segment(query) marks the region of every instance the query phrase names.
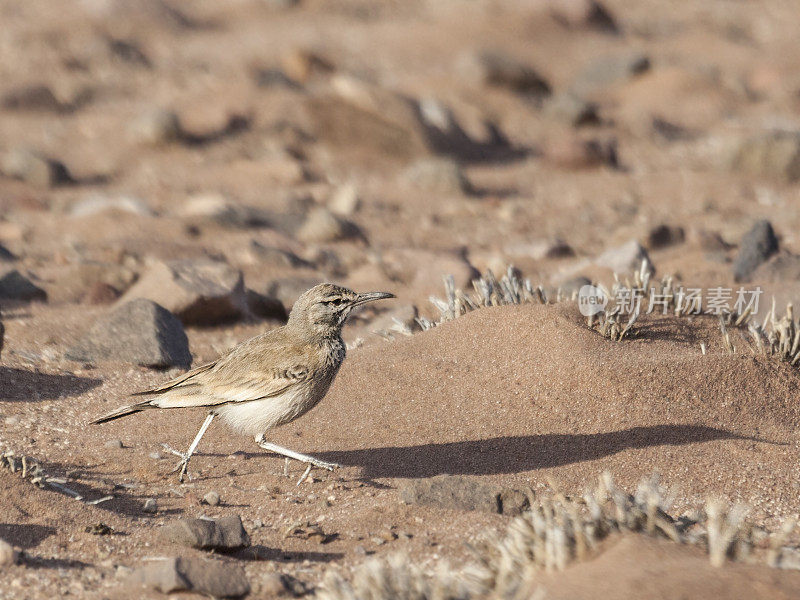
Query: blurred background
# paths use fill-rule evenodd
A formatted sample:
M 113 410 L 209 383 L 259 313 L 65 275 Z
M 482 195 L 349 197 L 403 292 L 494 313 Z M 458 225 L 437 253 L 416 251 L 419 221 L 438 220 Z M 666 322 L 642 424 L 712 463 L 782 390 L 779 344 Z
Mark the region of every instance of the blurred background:
M 388 289 L 402 300 L 361 317 L 374 329 L 430 311 L 427 297 L 442 292 L 442 275 L 450 273 L 463 288 L 476 273 L 514 266 L 550 291 L 637 268 L 644 256 L 662 273 L 696 286 L 759 284 L 790 299 L 800 288 L 798 228 L 800 221 L 800 13 L 794 0 L 506 0 L 188 0 L 84 0 L 64 3 L 4 0 L 0 2 L 0 239 L 2 250 L 0 297 L 5 305 L 47 299 L 47 307 L 34 308 L 57 338 L 121 297 L 147 296 L 165 304 L 163 278 L 175 275 L 224 290 L 244 286 L 247 304 L 222 305 L 181 319 L 188 325 L 211 325 L 252 317 L 280 320 L 299 293 L 317 281 L 333 280 L 358 289 Z M 208 355 L 231 343 L 219 340 Z

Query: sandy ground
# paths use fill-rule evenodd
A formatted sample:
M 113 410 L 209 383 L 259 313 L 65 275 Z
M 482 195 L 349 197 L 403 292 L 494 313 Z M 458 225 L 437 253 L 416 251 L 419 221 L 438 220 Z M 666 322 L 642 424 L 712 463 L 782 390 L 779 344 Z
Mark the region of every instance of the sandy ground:
M 5 339 L 0 370 L 0 444 L 35 459 L 88 500 L 114 497 L 93 507 L 0 470 L 0 537 L 25 551 L 22 564 L 3 568 L 0 598 L 128 597 L 121 584 L 127 569 L 153 556 L 205 555 L 161 542 L 158 527 L 180 516 L 240 514 L 254 545 L 223 559 L 244 566 L 257 598 L 267 573 L 289 573 L 312 588 L 329 568 L 345 573 L 369 556 L 406 552 L 424 567 L 469 557 L 465 544 L 508 525 L 507 516 L 402 504 L 398 491 L 405 480 L 447 473 L 542 491 L 550 480 L 579 492 L 606 469 L 627 489 L 655 471 L 676 494 L 676 515 L 716 496 L 750 505 L 752 521 L 770 530 L 800 513 L 798 368 L 749 353 L 737 338 L 737 354 L 726 353 L 714 318 L 643 317 L 634 338 L 618 344 L 596 335 L 571 303 L 482 309 L 434 329 L 387 342 L 371 332 L 382 312 L 364 311 L 344 332 L 354 347 L 323 404 L 298 421 L 271 433 L 274 442 L 345 465 L 296 487 L 298 464 L 285 477 L 284 462 L 215 423 L 192 464 L 193 482 L 179 484 L 162 443 L 185 449 L 202 421 L 204 412 L 149 412 L 99 427 L 86 425 L 126 395 L 177 375 L 111 361 L 89 365 L 66 360 L 63 352 L 109 306 L 87 304 L 85 294 L 100 279 L 122 290 L 155 259 L 215 257 L 242 271 L 247 287 L 266 294 L 277 278 L 335 280 L 360 290 L 385 289 L 398 295 L 394 305 L 437 315 L 426 298 L 442 292 L 441 275 L 454 272 L 461 286 L 477 271 L 513 264 L 548 288 L 578 274 L 611 282 L 611 271 L 590 264 L 603 249 L 646 235 L 660 223 L 684 228 L 685 240 L 648 252 L 660 275 L 671 273 L 690 286 L 735 286 L 731 266 L 740 238 L 758 218 L 770 219 L 784 252 L 800 252 L 800 189 L 795 182 L 730 168 L 730 156 L 748 136 L 774 128 L 797 130 L 800 119 L 800 54 L 795 47 L 800 16 L 793 2 L 607 1 L 621 31 L 618 36 L 558 22 L 547 2 L 306 1 L 285 10 L 261 1 L 163 3 L 90 0 L 57 8 L 40 0 L 0 3 L 0 97 L 33 85 L 47 85 L 56 99 L 39 108 L 0 106 L 0 151 L 29 147 L 65 163 L 76 182 L 51 187 L 0 175 L 0 243 L 19 257 L 13 264 L 49 293 L 47 303 L 2 303 Z M 406 170 L 418 157 L 377 150 L 368 137 L 337 141 L 314 119 L 314 101 L 329 99 L 337 75 L 415 98 L 435 98 L 449 107 L 469 135 L 485 140 L 491 122 L 518 152 L 500 159 L 460 161 L 471 191 L 409 183 Z M 601 580 L 606 597 L 799 597 L 796 575 L 745 564 L 714 570 L 693 550 L 624 536 L 592 560 L 545 579 L 552 598 L 588 598 Z M 585 92 L 599 106 L 600 124 L 575 128 L 548 112 L 547 102 L 472 81 L 460 67 L 466 55 L 484 48 L 499 50 L 533 67 L 558 94 L 570 89 L 596 58 L 645 53 L 651 68 Z M 345 215 L 363 232 L 354 239 L 314 241 L 298 233 L 312 206 L 328 206 L 344 184 L 355 187 L 361 206 Z M 186 327 L 195 366 L 278 322 L 246 320 L 209 327 Z M 210 193 L 265 216 L 268 225 L 226 225 L 182 213 L 189 197 Z M 183 142 L 145 144 L 134 123 L 156 108 L 174 110 L 188 136 Z M 584 140 L 617 141 L 618 167 L 595 163 L 576 150 Z M 88 198 L 137 199 L 137 210 L 76 214 L 74 207 Z M 755 281 L 782 302 L 799 297 L 800 283 L 762 274 Z M 304 267 L 275 264 L 252 250 L 252 241 L 290 251 L 307 261 Z M 317 523 L 331 540 L 286 533 L 291 525 Z M 329 64 L 305 74 L 296 57 L 309 50 Z M 561 258 L 538 251 L 560 238 L 573 253 Z M 102 521 L 117 533 L 100 537 L 85 530 Z M 199 502 L 211 489 L 223 498 L 216 508 Z M 156 499 L 157 513 L 142 511 L 147 498 Z

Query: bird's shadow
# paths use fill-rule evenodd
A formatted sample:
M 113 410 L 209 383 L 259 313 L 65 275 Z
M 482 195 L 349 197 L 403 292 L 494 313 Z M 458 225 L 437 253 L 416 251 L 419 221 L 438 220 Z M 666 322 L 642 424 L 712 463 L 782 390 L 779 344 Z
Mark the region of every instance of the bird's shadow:
M 598 459 L 629 449 L 637 449 L 665 445 L 680 445 L 729 439 L 766 441 L 725 430 L 704 426 L 683 424 L 636 427 L 617 431 L 589 434 L 551 434 L 501 437 L 457 442 L 424 444 L 415 446 L 396 446 L 321 453 L 321 458 L 347 466 L 360 466 L 364 471 L 364 477 L 407 478 L 431 477 L 440 474 L 486 475 L 517 473 L 561 466 Z
M 50 374 L 9 367 L 0 367 L 0 401 L 32 401 L 57 399 L 61 397 L 79 395 L 88 391 L 101 384 L 103 380 L 69 375 Z

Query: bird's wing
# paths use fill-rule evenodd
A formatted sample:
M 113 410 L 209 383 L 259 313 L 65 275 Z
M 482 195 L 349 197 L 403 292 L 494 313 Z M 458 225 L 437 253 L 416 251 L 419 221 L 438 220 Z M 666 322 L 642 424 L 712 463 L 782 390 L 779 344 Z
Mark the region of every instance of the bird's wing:
M 240 373 L 235 377 L 220 377 L 219 371 L 214 378 L 207 376 L 190 387 L 180 385 L 172 387 L 151 401 L 151 405 L 162 408 L 213 407 L 234 403 L 249 402 L 278 396 L 305 382 L 313 375 L 308 367 L 298 365 L 294 367 L 267 372 L 255 371 L 248 373 Z
M 179 386 L 185 387 L 199 385 L 195 379 L 199 374 L 207 372 L 215 366 L 217 361 L 209 363 L 205 364 L 188 371 L 182 375 L 154 388 L 130 394 L 132 396 L 137 396 L 156 395 L 165 393 Z
M 135 395 L 156 395 L 148 404 L 159 408 L 198 407 L 212 407 L 232 403 L 253 401 L 278 396 L 297 385 L 301 385 L 313 376 L 313 371 L 309 364 L 309 358 L 299 349 L 286 341 L 280 330 L 272 330 L 242 343 L 215 361 L 196 368 L 158 387 Z

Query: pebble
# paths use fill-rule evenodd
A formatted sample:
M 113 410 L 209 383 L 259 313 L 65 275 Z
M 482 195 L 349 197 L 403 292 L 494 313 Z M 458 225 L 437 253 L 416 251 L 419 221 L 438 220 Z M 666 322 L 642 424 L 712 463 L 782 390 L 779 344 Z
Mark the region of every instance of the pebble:
M 132 122 L 129 129 L 131 136 L 136 141 L 144 144 L 155 145 L 164 144 L 182 139 L 183 133 L 179 119 L 175 112 L 164 109 L 156 109 L 143 114 Z
M 324 243 L 337 241 L 355 237 L 359 235 L 358 227 L 327 209 L 323 207 L 319 207 L 311 211 L 297 233 L 297 239 L 307 243 Z
M 65 165 L 57 160 L 46 156 L 39 152 L 24 148 L 15 148 L 0 156 L 0 171 L 9 177 L 22 180 L 35 185 L 45 187 L 52 187 L 74 182 L 73 178 Z
M 212 490 L 207 493 L 203 497 L 203 501 L 210 506 L 218 506 L 220 503 L 220 496 L 217 492 Z
M 738 254 L 733 266 L 734 277 L 737 282 L 747 281 L 756 269 L 760 265 L 779 250 L 779 243 L 771 224 L 766 220 L 761 220 L 754 224 L 752 228 L 744 235 L 741 241 Z
M 19 558 L 19 552 L 10 544 L 4 540 L 0 539 L 0 566 L 11 565 L 15 564 Z
M 361 202 L 355 186 L 351 184 L 348 184 L 338 187 L 327 202 L 327 207 L 334 213 L 343 216 L 350 216 L 358 210 Z
M 156 500 L 153 498 L 149 498 L 145 500 L 142 508 L 143 512 L 152 514 L 158 512 L 158 506 Z
M 104 444 L 105 448 L 110 449 L 119 449 L 124 447 L 122 441 L 121 441 L 117 439 L 111 439 L 113 440 L 109 440 Z

